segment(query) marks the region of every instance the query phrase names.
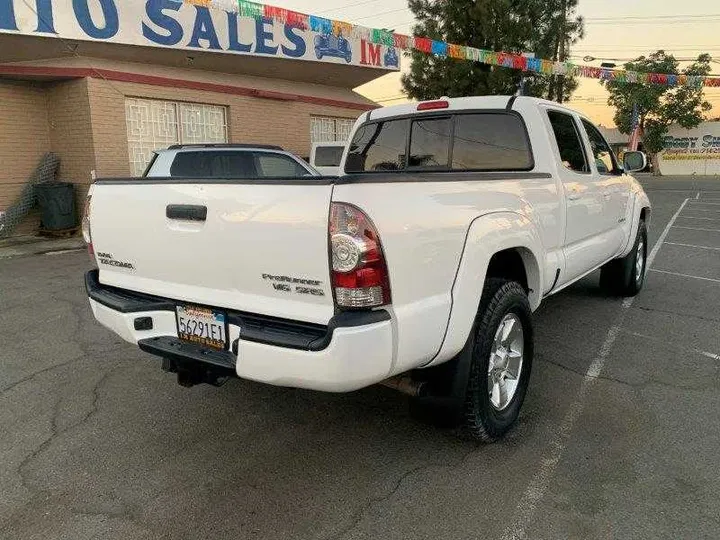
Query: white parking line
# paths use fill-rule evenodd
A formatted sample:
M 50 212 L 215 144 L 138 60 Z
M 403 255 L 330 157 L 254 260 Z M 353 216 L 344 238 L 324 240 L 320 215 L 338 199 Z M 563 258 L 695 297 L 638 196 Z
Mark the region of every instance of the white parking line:
M 720 218 L 711 218 L 696 216 L 680 216 L 681 219 L 694 219 L 698 220 L 715 221 L 720 221 Z
M 720 248 L 716 247 L 704 246 L 690 244 L 680 243 L 669 242 L 665 242 L 665 245 L 679 246 L 686 247 L 701 249 L 710 250 L 720 251 Z
M 601 347 L 582 380 L 580 387 L 549 447 L 549 451 L 541 457 L 539 470 L 527 487 L 517 506 L 517 519 L 509 524 L 502 536 L 502 540 L 518 540 L 527 538 L 527 528 L 532 519 L 539 501 L 543 498 L 562 456 L 575 425 L 583 410 L 585 397 L 595 383 L 602 372 L 605 363 L 620 332 L 629 309 L 636 298 L 631 296 L 623 301 L 621 310 L 609 330 Z M 666 226 L 648 257 L 646 267 L 649 269 L 673 225 L 690 199 L 685 199 Z
M 700 192 L 697 192 L 695 199 L 698 200 L 700 199 Z
M 83 250 L 85 248 L 72 248 L 70 249 L 53 251 L 44 253 L 44 255 L 51 256 L 60 255 L 70 253 L 75 253 L 75 252 Z
M 704 209 L 700 208 L 692 207 L 692 211 L 699 212 L 713 213 L 716 214 L 720 213 L 720 210 L 714 210 Z
M 720 202 L 706 202 L 702 200 L 695 200 L 697 201 L 692 201 L 691 207 L 694 207 L 698 205 L 699 205 L 720 206 Z
M 713 282 L 720 283 L 720 279 L 709 278 L 705 277 L 697 276 L 686 274 L 669 271 L 656 269 L 650 269 L 651 272 L 664 274 L 693 279 Z
M 624 329 L 623 333 L 629 335 L 664 344 L 669 347 L 678 350 L 690 350 L 711 359 L 720 360 L 720 355 L 699 349 L 695 348 L 688 348 L 680 347 L 673 343 L 669 343 L 662 339 L 657 338 L 640 333 L 636 332 L 626 331 Z
M 675 229 L 695 230 L 695 231 L 716 232 L 720 232 L 720 229 L 715 229 L 699 228 L 680 226 L 676 226 Z

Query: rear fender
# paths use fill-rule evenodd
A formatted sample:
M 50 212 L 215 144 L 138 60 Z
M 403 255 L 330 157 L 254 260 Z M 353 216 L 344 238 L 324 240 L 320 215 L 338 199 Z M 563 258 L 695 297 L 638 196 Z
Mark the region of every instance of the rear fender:
M 510 212 L 498 212 L 476 218 L 470 226 L 454 284 L 452 290 L 452 303 L 450 316 L 445 338 L 437 355 L 426 367 L 437 365 L 455 357 L 465 346 L 476 318 L 489 264 L 494 254 L 509 249 L 516 249 L 522 258 L 528 283 L 530 306 L 534 310 L 539 306 L 542 296 L 544 279 L 541 261 L 544 250 L 540 237 L 533 223 L 525 216 Z

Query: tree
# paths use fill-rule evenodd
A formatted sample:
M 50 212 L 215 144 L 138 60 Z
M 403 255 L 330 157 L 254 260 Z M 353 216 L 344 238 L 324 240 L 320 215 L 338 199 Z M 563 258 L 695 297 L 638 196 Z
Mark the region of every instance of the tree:
M 709 111 L 712 105 L 704 99 L 704 91 L 702 86 L 650 84 L 620 82 L 616 80 L 601 81 L 610 93 L 608 104 L 615 107 L 614 121 L 622 133 L 629 135 L 632 129 L 633 109 L 637 106 L 644 147 L 651 154 L 655 154 L 663 150 L 663 142 L 670 126 L 676 123 L 686 129 L 697 127 L 704 119 L 704 112 Z M 642 56 L 624 66 L 626 70 L 631 71 L 677 75 L 704 76 L 711 72 L 711 57 L 707 54 L 700 55 L 694 63 L 681 70 L 675 57 L 660 50 L 646 57 Z
M 409 6 L 418 21 L 413 30 L 416 35 L 487 50 L 519 53 L 533 51 L 538 58 L 564 61 L 568 59 L 571 45 L 583 36 L 583 19 L 575 15 L 578 0 L 409 0 Z M 402 78 L 403 88 L 410 98 L 430 99 L 445 95 L 450 97 L 470 95 L 514 94 L 523 75 L 519 70 L 485 65 L 475 62 L 435 56 L 412 50 L 411 72 Z M 559 75 L 534 77 L 526 86 L 526 94 L 562 101 L 567 100 L 578 85 L 574 78 Z

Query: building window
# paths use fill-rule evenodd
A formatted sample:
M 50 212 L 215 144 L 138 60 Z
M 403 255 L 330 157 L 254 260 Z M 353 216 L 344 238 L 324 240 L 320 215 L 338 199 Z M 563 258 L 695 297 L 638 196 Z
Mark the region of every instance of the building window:
M 326 142 L 337 142 L 335 141 L 346 142 L 349 138 L 356 119 L 314 116 L 311 116 L 311 143 Z
M 226 108 L 222 106 L 131 98 L 127 98 L 125 105 L 131 175 L 138 176 L 142 175 L 154 151 L 175 144 L 212 143 L 224 143 L 228 142 Z

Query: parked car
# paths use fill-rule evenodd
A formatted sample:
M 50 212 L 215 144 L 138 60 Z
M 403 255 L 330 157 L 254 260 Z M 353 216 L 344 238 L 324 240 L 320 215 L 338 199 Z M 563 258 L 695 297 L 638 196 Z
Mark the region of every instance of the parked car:
M 343 35 L 327 34 L 320 34 L 315 36 L 314 41 L 315 54 L 317 59 L 321 59 L 325 56 L 343 58 L 348 64 L 352 59 L 352 51 L 349 41 L 342 36 Z
M 313 176 L 321 176 L 318 172 L 297 156 L 284 150 L 279 146 L 255 144 L 187 144 L 185 145 L 173 145 L 166 149 L 155 152 L 143 176 L 148 177 L 237 178 L 247 178 Z
M 324 142 L 320 143 L 313 143 L 310 158 L 310 165 L 324 176 L 336 176 L 340 174 L 340 166 L 345 146 L 344 142 Z
M 650 203 L 640 184 L 626 172 L 643 169 L 646 161 L 642 153 L 626 152 L 624 172 L 602 135 L 587 118 L 557 103 L 524 97 L 468 97 L 407 104 L 365 112 L 356 122 L 339 178 L 154 178 L 97 180 L 91 189 L 84 232 L 99 269 L 86 274 L 86 286 L 94 315 L 100 323 L 143 350 L 163 358 L 163 369 L 176 374 L 181 385 L 218 384 L 234 376 L 277 385 L 347 393 L 379 382 L 409 393 L 416 413 L 460 426 L 467 435 L 484 442 L 501 437 L 516 421 L 527 390 L 533 358 L 533 313 L 545 299 L 599 268 L 602 286 L 609 294 L 629 296 L 639 293 L 645 281 Z

